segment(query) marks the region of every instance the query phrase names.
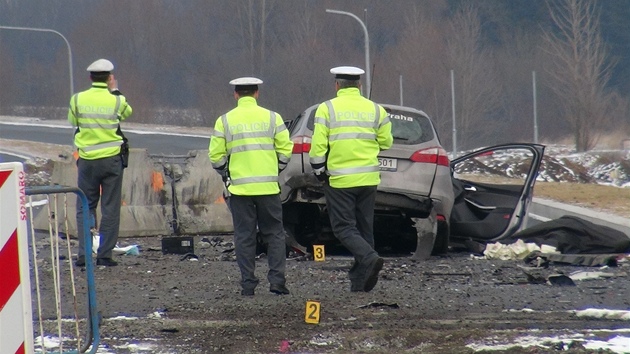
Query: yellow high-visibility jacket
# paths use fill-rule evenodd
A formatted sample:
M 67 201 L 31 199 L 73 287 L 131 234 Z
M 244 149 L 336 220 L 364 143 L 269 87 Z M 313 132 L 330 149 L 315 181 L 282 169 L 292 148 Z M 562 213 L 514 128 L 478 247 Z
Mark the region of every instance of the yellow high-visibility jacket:
M 337 91 L 337 97 L 320 104 L 315 114 L 314 132 L 312 138 L 311 149 L 309 153 L 311 165 L 320 165 L 325 163 L 330 186 L 336 188 L 346 188 L 364 186 L 374 186 L 380 184 L 380 175 L 377 156 L 380 150 L 385 150 L 391 147 L 393 140 L 391 132 L 391 123 L 386 112 L 383 107 L 361 96 L 359 88 L 344 88 Z
M 238 100 L 237 107 L 217 119 L 209 145 L 209 156 L 212 166 L 219 171 L 227 168 L 230 178 L 228 189 L 231 194 L 245 196 L 269 195 L 278 194 L 280 190 L 278 179 L 279 169 L 283 168 L 290 161 L 293 145 L 288 132 L 280 114 L 260 107 L 254 97 L 246 96 Z
M 124 120 L 132 114 L 132 108 L 127 102 L 125 97 L 121 95 L 113 95 L 109 91 L 106 83 L 94 82 L 91 88 L 73 95 L 70 101 L 70 106 L 68 114 L 68 121 L 73 127 L 77 127 L 74 138 L 74 143 L 81 158 L 89 160 L 111 157 L 119 154 L 123 140 L 122 136 L 118 134 L 119 122 Z

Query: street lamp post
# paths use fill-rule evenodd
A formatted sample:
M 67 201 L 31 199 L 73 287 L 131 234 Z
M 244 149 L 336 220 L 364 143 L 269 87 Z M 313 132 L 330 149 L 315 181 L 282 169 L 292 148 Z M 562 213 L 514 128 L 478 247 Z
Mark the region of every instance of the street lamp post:
M 20 30 L 29 31 L 48 32 L 53 33 L 59 35 L 63 39 L 66 44 L 68 51 L 69 74 L 70 82 L 70 96 L 72 96 L 74 92 L 73 79 L 73 75 L 72 54 L 70 44 L 68 40 L 60 33 L 57 31 L 50 29 L 35 28 L 25 27 L 1 26 L 0 25 L 0 29 Z
M 371 76 L 370 71 L 369 48 L 369 39 L 367 27 L 361 19 L 355 15 L 349 12 L 342 11 L 329 9 L 326 9 L 326 12 L 335 14 L 346 15 L 351 17 L 358 21 L 362 27 L 364 32 L 365 42 L 364 40 L 365 46 L 365 56 L 366 88 L 366 97 L 370 96 L 371 90 Z
M 532 74 L 533 96 L 533 105 L 534 133 L 534 143 L 538 144 L 538 132 L 537 111 L 537 106 L 536 79 L 536 72 L 532 70 Z
M 452 142 L 453 147 L 452 154 L 453 158 L 457 157 L 457 132 L 456 117 L 455 109 L 456 107 L 455 102 L 455 98 L 454 75 L 454 70 L 450 70 L 451 82 L 452 105 L 452 136 L 453 144 Z

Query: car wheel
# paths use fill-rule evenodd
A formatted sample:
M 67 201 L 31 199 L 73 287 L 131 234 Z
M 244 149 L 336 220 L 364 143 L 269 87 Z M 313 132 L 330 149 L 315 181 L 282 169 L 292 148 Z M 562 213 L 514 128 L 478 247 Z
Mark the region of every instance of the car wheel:
M 438 221 L 438 225 L 436 237 L 433 249 L 431 255 L 443 255 L 447 253 L 449 248 L 450 239 L 449 234 L 450 234 L 449 229 L 448 223 L 444 221 Z
M 257 232 L 256 239 L 256 254 L 259 255 L 263 253 L 267 254 L 268 247 L 268 243 L 264 241 L 262 236 L 261 236 L 260 232 Z M 299 252 L 306 255 L 305 248 L 300 249 L 295 246 L 291 246 L 288 239 L 289 238 L 285 229 L 285 233 L 286 245 L 285 254 L 287 257 L 291 256 L 295 254 L 295 252 Z
M 285 231 L 287 235 L 287 244 L 291 247 L 299 247 L 307 250 L 311 249 L 312 245 L 317 243 L 322 230 L 322 226 L 320 220 L 320 211 L 317 205 L 301 203 L 290 203 L 283 206 L 283 219 Z
M 387 231 L 382 229 L 377 232 L 375 230 L 375 239 L 376 247 L 379 252 L 402 254 L 407 254 L 416 250 L 418 240 L 417 231 L 414 226 L 414 222 L 411 218 L 407 218 L 398 221 L 398 223 L 388 223 Z
M 295 233 L 296 225 L 295 223 L 285 223 L 284 225 L 286 241 L 287 248 L 287 252 L 290 253 L 291 251 L 298 252 L 304 254 L 308 254 L 309 252 L 305 246 L 299 243 L 295 237 Z

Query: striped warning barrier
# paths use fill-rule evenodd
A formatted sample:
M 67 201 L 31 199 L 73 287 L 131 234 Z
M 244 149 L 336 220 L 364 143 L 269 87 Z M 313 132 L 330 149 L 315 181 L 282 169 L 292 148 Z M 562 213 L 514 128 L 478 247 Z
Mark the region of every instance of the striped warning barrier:
M 27 224 L 25 185 L 24 173 L 22 163 L 0 163 L 0 199 L 2 206 L 2 211 L 0 215 L 0 338 L 0 353 L 33 353 L 33 337 L 31 293 L 28 252 Z

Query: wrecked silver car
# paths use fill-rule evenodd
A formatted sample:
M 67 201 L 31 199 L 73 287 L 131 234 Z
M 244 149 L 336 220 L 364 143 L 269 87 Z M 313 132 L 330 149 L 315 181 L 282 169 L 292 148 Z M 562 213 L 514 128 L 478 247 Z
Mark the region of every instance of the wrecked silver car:
M 391 148 L 379 154 L 381 182 L 377 190 L 374 225 L 376 247 L 398 253 L 444 254 L 448 251 L 451 239 L 460 240 L 470 238 L 492 239 L 501 235 L 500 229 L 509 235 L 517 230 L 531 198 L 532 187 L 542 158 L 544 146 L 529 144 L 504 145 L 480 150 L 457 159 L 451 163 L 429 116 L 422 111 L 410 107 L 382 104 L 391 119 L 394 142 Z M 294 145 L 292 160 L 279 176 L 283 214 L 288 246 L 306 253 L 311 245 L 336 243 L 329 222 L 322 186 L 313 175 L 309 160 L 310 143 L 314 127 L 314 118 L 317 104 L 304 111 L 294 119 L 285 122 Z M 518 155 L 519 161 L 514 171 L 506 165 L 477 170 L 488 158 L 506 155 Z M 499 176 L 494 180 L 487 175 L 492 172 Z M 474 172 L 487 179 L 476 179 Z M 478 210 L 465 210 L 476 205 Z M 484 222 L 489 232 L 483 233 Z M 472 191 L 479 191 L 479 196 L 473 195 Z M 516 156 L 509 163 L 516 163 Z

